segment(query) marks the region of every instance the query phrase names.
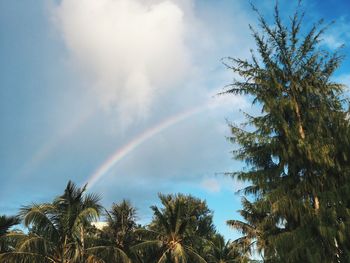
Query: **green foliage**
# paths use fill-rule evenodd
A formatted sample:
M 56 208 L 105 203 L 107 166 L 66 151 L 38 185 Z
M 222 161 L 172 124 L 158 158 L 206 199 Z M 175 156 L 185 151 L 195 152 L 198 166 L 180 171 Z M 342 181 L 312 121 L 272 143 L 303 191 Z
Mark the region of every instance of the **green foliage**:
M 349 206 L 349 124 L 346 111 L 342 108 L 346 103 L 343 98 L 343 85 L 333 82 L 331 77 L 342 61 L 342 56 L 335 52 L 333 54 L 321 49 L 321 37 L 328 26 L 322 26 L 322 21 L 316 24 L 305 34 L 301 34 L 303 14 L 297 9 L 288 26 L 283 24 L 276 4 L 274 15 L 274 24 L 270 25 L 254 7 L 259 18 L 261 33 L 251 28 L 257 47 L 258 57 L 253 51 L 251 60 L 229 58 L 226 64 L 230 70 L 243 77 L 243 81 L 235 81 L 225 93 L 244 94 L 252 96 L 253 102 L 261 107 L 262 114 L 258 116 L 245 115 L 247 120 L 241 127 L 232 125 L 232 141 L 241 147 L 234 151 L 235 158 L 246 162 L 249 169 L 231 174 L 237 178 L 251 183 L 244 191 L 252 200 L 244 199 L 241 213 L 246 222 L 230 221 L 228 223 L 243 233 L 242 244 L 248 248 L 256 248 L 263 256 L 266 262 L 336 262 L 349 260 L 349 225 L 350 221 Z
M 215 231 L 212 222 L 212 214 L 204 202 L 191 196 L 179 195 L 164 195 L 160 194 L 159 197 L 163 206 L 160 210 L 156 205 L 151 207 L 154 213 L 153 220 L 148 228 L 141 230 L 144 233 L 143 242 L 133 247 L 137 254 L 146 250 L 152 249 L 153 255 L 153 261 L 156 256 L 157 262 L 177 262 L 181 263 L 192 262 L 206 262 L 200 254 L 200 249 L 203 248 L 208 238 L 214 235 Z
M 8 236 L 10 229 L 14 226 L 19 224 L 20 223 L 20 219 L 18 217 L 14 216 L 7 216 L 4 215 L 0 216 L 0 254 L 3 253 L 12 251 L 14 244 L 14 240 Z
M 95 229 L 87 234 L 89 238 L 89 247 L 87 250 L 93 260 L 99 260 L 102 262 L 123 262 L 127 263 L 130 262 L 133 255 L 130 249 L 137 241 L 137 237 L 135 233 L 136 227 L 136 210 L 128 201 L 124 200 L 118 204 L 114 203 L 110 211 L 106 211 L 107 222 L 106 226 L 99 230 Z
M 136 221 L 136 210 L 128 201 L 124 200 L 119 204 L 113 204 L 111 210 L 107 214 L 107 223 L 108 223 L 107 227 L 102 230 L 107 233 L 108 233 L 118 246 L 128 249 L 134 244 L 135 236 L 134 232 L 137 226 Z
M 190 195 L 159 195 L 163 207 L 151 206 L 154 216 L 152 221 L 149 225 L 143 226 L 136 224 L 136 209 L 126 200 L 113 204 L 110 210 L 105 210 L 105 222 L 94 222 L 98 219 L 102 209 L 97 195 L 85 193 L 86 187 L 79 188 L 70 181 L 63 194 L 50 203 L 33 204 L 21 208 L 19 217 L 0 217 L 2 235 L 0 239 L 7 248 L 0 253 L 0 262 L 9 263 L 25 263 L 29 262 L 46 263 L 72 263 L 76 262 L 99 263 L 152 263 L 157 262 L 172 263 L 207 262 L 211 263 L 248 262 L 243 250 L 234 242 L 227 242 L 216 232 L 212 220 L 213 214 L 208 208 L 205 202 Z M 21 218 L 29 233 L 24 233 L 20 231 L 10 231 L 10 227 L 18 223 Z
M 6 262 L 81 262 L 86 258 L 84 238 L 86 229 L 90 222 L 98 218 L 101 208 L 99 204 L 100 199 L 97 195 L 91 194 L 85 194 L 86 186 L 79 188 L 71 182 L 69 182 L 63 194 L 55 199 L 52 203 L 34 204 L 22 207 L 20 212 L 20 216 L 23 220 L 24 225 L 29 228 L 29 234 L 17 233 L 9 233 L 7 236 L 16 240 L 16 247 L 13 251 L 0 255 L 0 259 Z
M 6 234 L 7 234 L 11 227 L 12 227 L 20 223 L 20 219 L 18 217 L 14 216 L 7 216 L 4 215 L 0 216 L 0 237 Z
M 220 234 L 216 234 L 210 241 L 210 246 L 207 247 L 207 251 L 205 253 L 205 258 L 208 263 L 245 263 L 249 262 L 249 258 L 244 255 L 244 251 L 240 245 L 235 242 L 227 241 L 226 243 L 224 239 Z

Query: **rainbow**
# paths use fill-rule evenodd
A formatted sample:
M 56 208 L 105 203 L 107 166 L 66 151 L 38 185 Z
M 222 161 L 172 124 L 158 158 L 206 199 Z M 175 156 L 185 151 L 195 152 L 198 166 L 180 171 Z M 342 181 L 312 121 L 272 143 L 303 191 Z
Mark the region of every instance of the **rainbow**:
M 148 129 L 134 138 L 129 142 L 117 150 L 90 176 L 86 182 L 88 187 L 89 188 L 93 187 L 109 170 L 121 160 L 138 147 L 143 143 L 152 137 L 160 133 L 164 130 L 192 116 L 204 110 L 208 105 L 203 105 L 180 113 L 170 117 L 156 125 Z
M 53 137 L 49 140 L 44 143 L 36 152 L 32 153 L 31 158 L 23 167 L 18 173 L 18 177 L 24 177 L 33 173 L 37 167 L 39 167 L 45 160 L 47 158 L 55 151 L 55 149 L 73 134 L 92 116 L 94 112 L 90 109 L 77 116 L 80 117 L 75 121 L 71 122 L 70 124 L 65 126 Z

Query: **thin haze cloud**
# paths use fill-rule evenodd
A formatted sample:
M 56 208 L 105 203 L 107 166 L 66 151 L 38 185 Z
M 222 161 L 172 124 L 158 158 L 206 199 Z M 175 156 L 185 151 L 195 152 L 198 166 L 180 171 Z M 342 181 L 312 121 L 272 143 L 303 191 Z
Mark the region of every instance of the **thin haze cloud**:
M 120 161 L 134 150 L 144 142 L 168 128 L 206 109 L 206 105 L 202 105 L 204 106 L 199 106 L 170 117 L 154 126 L 148 129 L 137 136 L 125 145 L 120 148 L 107 159 L 89 178 L 86 183 L 87 183 L 89 188 L 93 187 L 100 179 L 105 175 Z
M 89 177 L 86 182 L 89 188 L 93 187 L 104 176 L 120 161 L 125 157 L 131 153 L 138 147 L 143 143 L 153 137 L 165 130 L 187 119 L 192 117 L 197 114 L 207 110 L 213 110 L 218 107 L 227 107 L 227 98 L 222 98 L 224 99 L 207 101 L 200 105 L 179 113 L 171 116 L 162 121 L 154 126 L 144 131 L 132 139 L 126 144 L 118 149 Z M 236 97 L 236 101 L 240 103 L 243 107 L 246 102 L 239 97 Z
M 206 178 L 202 180 L 201 185 L 204 189 L 211 193 L 215 193 L 220 192 L 221 188 L 220 184 L 218 180 L 214 178 Z
M 79 130 L 84 123 L 91 117 L 93 113 L 92 109 L 84 111 L 76 118 L 69 124 L 65 126 L 54 136 L 49 140 L 44 142 L 42 146 L 38 150 L 34 152 L 31 158 L 18 173 L 17 177 L 22 178 L 20 177 L 25 177 L 32 174 L 32 172 L 42 164 L 57 148 L 60 144 L 64 143 L 68 138 L 72 136 L 72 134 Z

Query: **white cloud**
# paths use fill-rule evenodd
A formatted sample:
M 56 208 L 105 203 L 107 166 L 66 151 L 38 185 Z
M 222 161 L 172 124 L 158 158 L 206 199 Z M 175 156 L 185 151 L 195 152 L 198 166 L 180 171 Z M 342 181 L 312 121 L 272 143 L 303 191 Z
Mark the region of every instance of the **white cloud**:
M 343 44 L 339 38 L 339 37 L 336 36 L 331 34 L 327 34 L 329 35 L 325 35 L 323 39 L 325 45 L 326 45 L 331 49 L 336 49 L 342 46 Z
M 84 73 L 89 75 L 92 85 L 101 105 L 105 108 L 116 110 L 124 123 L 128 124 L 134 119 L 142 118 L 146 116 L 155 97 L 167 91 L 183 80 L 190 67 L 190 60 L 189 51 L 185 43 L 188 25 L 186 24 L 185 11 L 192 6 L 182 1 L 174 1 L 166 0 L 162 1 L 120 0 L 86 0 L 82 1 L 68 0 L 62 0 L 55 10 L 55 18 L 73 62 L 77 64 Z
M 161 114 L 165 116 L 203 102 L 208 91 L 215 95 L 214 88 L 228 83 L 231 78 L 231 72 L 226 71 L 220 62 L 221 58 L 228 55 L 244 57 L 248 53 L 250 45 L 250 32 L 241 29 L 248 26 L 248 19 L 241 11 L 238 3 L 214 5 L 205 4 L 199 9 L 194 0 L 62 0 L 54 8 L 54 19 L 68 52 L 69 59 L 81 72 L 86 84 L 88 93 L 92 90 L 96 101 L 109 113 L 117 113 L 118 119 L 113 115 L 113 123 L 117 123 L 117 131 L 148 117 Z M 233 18 L 232 11 L 236 14 Z
M 222 174 L 220 174 L 213 176 L 209 177 L 209 176 L 204 177 L 200 183 L 200 187 L 210 193 L 217 193 L 221 191 L 229 191 L 233 193 L 231 194 L 236 194 L 238 190 L 239 191 L 243 189 L 247 186 L 247 184 L 236 179 L 234 179 L 230 176 Z
M 345 18 L 347 17 L 340 17 L 336 22 L 335 20 L 335 24 L 329 27 L 329 28 L 326 32 L 323 37 L 323 42 L 326 46 L 332 50 L 338 49 L 339 48 L 343 45 L 349 41 L 350 35 L 350 26 L 349 21 Z

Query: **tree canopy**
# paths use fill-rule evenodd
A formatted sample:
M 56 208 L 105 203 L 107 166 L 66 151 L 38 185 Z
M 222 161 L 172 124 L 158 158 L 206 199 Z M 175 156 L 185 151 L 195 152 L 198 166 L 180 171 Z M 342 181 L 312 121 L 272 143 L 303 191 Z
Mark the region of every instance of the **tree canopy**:
M 119 203 L 113 203 L 110 209 L 103 212 L 99 195 L 86 193 L 86 186 L 78 187 L 70 181 L 62 194 L 49 203 L 33 204 L 21 207 L 19 217 L 12 217 L 0 216 L 1 233 L 0 240 L 1 249 L 0 254 L 0 261 L 7 263 L 25 263 L 29 262 L 56 263 L 80 262 L 97 263 L 117 262 L 126 263 L 148 263 L 161 262 L 165 263 L 214 262 L 241 262 L 240 259 L 245 257 L 241 251 L 234 246 L 233 242 L 227 241 L 216 231 L 212 220 L 213 214 L 204 201 L 189 195 L 178 194 L 174 195 L 159 195 L 162 207 L 152 206 L 153 220 L 147 225 L 137 225 L 137 211 L 129 201 L 123 200 Z M 11 230 L 12 225 L 20 224 L 20 220 L 29 231 Z

